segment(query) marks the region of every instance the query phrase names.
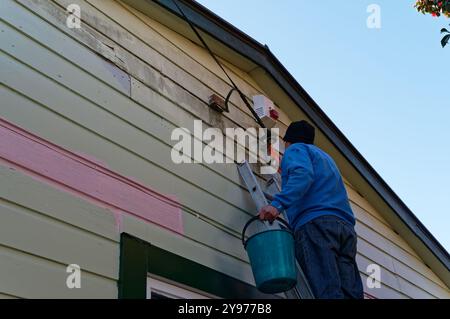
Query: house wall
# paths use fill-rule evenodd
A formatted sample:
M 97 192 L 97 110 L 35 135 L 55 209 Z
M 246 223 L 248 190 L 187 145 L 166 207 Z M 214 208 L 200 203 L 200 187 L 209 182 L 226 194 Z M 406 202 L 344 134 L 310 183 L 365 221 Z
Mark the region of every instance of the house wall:
M 88 297 L 117 298 L 119 251 L 119 232 L 124 231 L 160 247 L 249 283 L 253 283 L 250 267 L 239 238 L 243 224 L 254 212 L 254 208 L 233 164 L 174 164 L 170 159 L 172 130 L 177 127 L 193 128 L 193 120 L 202 119 L 206 127 L 255 127 L 250 113 L 236 95 L 231 98 L 230 113 L 220 115 L 207 107 L 208 97 L 214 93 L 224 97 L 230 89 L 225 76 L 204 49 L 121 2 L 97 0 L 7 0 L 1 2 L 0 43 L 1 86 L 0 129 L 4 143 L 0 147 L 0 208 L 2 215 L 0 226 L 0 297 Z M 365 289 L 372 296 L 379 298 L 450 298 L 449 289 L 363 197 L 347 182 L 347 188 L 357 220 L 358 260 L 364 284 L 368 275 L 367 265 L 375 263 L 381 266 L 381 289 Z M 224 61 L 226 68 L 246 95 L 264 94 L 249 74 Z M 66 289 L 67 264 L 79 264 L 83 271 L 82 289 Z M 67 29 L 65 8 L 72 3 L 81 5 L 82 29 Z M 283 132 L 291 120 L 279 108 L 280 118 L 277 124 Z

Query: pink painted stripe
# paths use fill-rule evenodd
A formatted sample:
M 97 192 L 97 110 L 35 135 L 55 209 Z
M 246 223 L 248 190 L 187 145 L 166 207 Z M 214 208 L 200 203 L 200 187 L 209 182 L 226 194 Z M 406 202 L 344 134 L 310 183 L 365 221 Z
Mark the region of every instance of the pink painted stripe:
M 57 183 L 78 193 L 84 197 L 86 196 L 114 208 L 114 211 L 118 211 L 128 213 L 178 233 L 183 234 L 182 212 L 179 204 L 173 196 L 165 196 L 132 179 L 120 175 L 106 168 L 100 161 L 94 160 L 85 155 L 81 156 L 42 139 L 0 118 L 0 158 L 25 171 L 37 175 L 46 180 L 51 184 Z

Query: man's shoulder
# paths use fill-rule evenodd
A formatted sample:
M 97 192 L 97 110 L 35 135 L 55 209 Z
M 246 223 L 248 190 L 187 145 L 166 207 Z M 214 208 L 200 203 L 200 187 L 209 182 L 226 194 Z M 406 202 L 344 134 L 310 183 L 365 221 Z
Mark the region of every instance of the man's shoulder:
M 327 166 L 331 166 L 336 168 L 337 170 L 337 166 L 333 158 L 326 152 L 320 148 L 316 146 L 312 145 L 309 145 L 309 153 L 311 158 L 313 162 L 324 163 L 328 163 Z
M 311 144 L 298 143 L 291 146 L 293 152 L 304 152 L 308 154 L 312 161 L 316 159 L 320 159 L 328 161 L 334 162 L 333 158 L 327 153 L 319 147 L 315 145 Z
M 310 154 L 325 155 L 327 154 L 323 151 L 323 150 L 316 146 L 312 144 L 298 143 L 292 145 L 286 150 L 285 154 L 288 153 L 302 152 L 306 152 Z

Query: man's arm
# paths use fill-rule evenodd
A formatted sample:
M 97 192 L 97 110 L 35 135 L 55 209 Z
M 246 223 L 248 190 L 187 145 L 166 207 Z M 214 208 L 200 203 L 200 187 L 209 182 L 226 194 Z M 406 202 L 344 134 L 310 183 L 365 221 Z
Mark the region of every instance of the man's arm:
M 289 147 L 286 152 L 283 159 L 283 164 L 282 171 L 287 170 L 288 180 L 286 184 L 282 186 L 282 191 L 274 196 L 271 206 L 275 207 L 280 212 L 287 209 L 295 202 L 301 199 L 308 190 L 312 183 L 314 178 L 314 172 L 311 160 L 307 150 L 305 147 Z

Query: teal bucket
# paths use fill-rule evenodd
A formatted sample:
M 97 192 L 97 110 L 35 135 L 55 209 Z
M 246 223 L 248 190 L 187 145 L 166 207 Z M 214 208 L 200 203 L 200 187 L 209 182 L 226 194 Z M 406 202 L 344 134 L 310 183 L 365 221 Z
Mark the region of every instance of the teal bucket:
M 269 229 L 253 235 L 245 241 L 245 233 L 249 225 L 253 222 L 259 220 L 257 215 L 247 222 L 242 233 L 242 241 L 249 257 L 256 285 L 261 292 L 269 294 L 279 293 L 287 291 L 293 288 L 297 282 L 297 275 L 295 255 L 294 238 L 289 226 L 284 220 L 277 218 L 277 221 L 285 225 L 287 228 L 275 229 Z

